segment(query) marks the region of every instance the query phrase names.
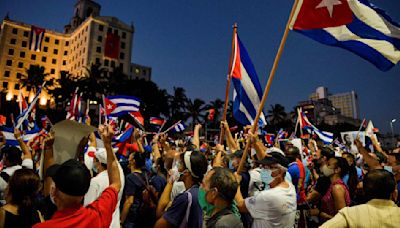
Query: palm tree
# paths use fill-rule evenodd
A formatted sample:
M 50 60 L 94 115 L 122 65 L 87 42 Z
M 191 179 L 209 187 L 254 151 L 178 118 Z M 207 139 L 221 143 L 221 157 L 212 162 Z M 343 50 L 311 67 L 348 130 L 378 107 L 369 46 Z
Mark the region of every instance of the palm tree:
M 78 78 L 77 85 L 79 86 L 80 90 L 81 91 L 85 91 L 86 97 L 92 100 L 99 100 L 101 97 L 101 95 L 105 94 L 109 85 L 108 80 L 108 71 L 99 64 L 92 64 L 88 67 L 85 67 L 87 72 L 86 73 L 86 74 Z
M 204 115 L 204 111 L 208 109 L 207 108 L 204 101 L 196 98 L 193 102 L 191 99 L 187 99 L 187 104 L 186 109 L 187 107 L 187 112 L 185 112 L 185 117 L 190 118 L 191 118 L 193 124 L 202 122 L 205 116 Z
M 174 120 L 175 121 L 183 120 L 184 118 L 184 113 L 186 110 L 187 97 L 185 93 L 185 90 L 181 87 L 173 87 L 174 91 L 172 97 L 171 95 L 169 100 L 170 114 L 170 119 Z
M 22 77 L 20 80 L 21 84 L 22 84 L 21 88 L 25 88 L 32 89 L 35 94 L 39 88 L 39 86 L 40 88 L 45 81 L 47 85 L 43 89 L 47 91 L 49 87 L 53 86 L 54 82 L 54 78 L 48 78 L 49 73 L 45 73 L 45 69 L 43 66 L 37 65 L 32 65 L 27 69 L 26 70 L 26 75 L 22 75 Z
M 274 104 L 276 105 L 271 105 L 271 110 L 268 110 L 267 118 L 270 124 L 275 126 L 276 128 L 281 125 L 285 122 L 287 117 L 287 112 L 286 114 L 285 109 L 282 105 L 278 104 Z
M 74 91 L 77 86 L 77 77 L 73 76 L 73 75 L 66 71 L 61 71 L 60 74 L 60 78 L 56 79 L 54 84 L 54 88 L 49 90 L 48 93 L 55 98 L 56 107 L 56 109 L 60 103 L 62 108 L 65 106 L 66 99 L 69 99 L 71 95 Z

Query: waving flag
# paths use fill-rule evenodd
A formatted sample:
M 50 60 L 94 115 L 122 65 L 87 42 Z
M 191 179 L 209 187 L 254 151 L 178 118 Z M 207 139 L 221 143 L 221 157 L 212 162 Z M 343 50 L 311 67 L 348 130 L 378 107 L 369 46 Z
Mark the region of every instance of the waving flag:
M 70 104 L 66 117 L 66 119 L 71 120 L 76 120 L 75 118 L 77 117 L 79 112 L 78 107 L 80 105 L 80 101 L 81 99 L 77 92 L 78 92 L 78 88 L 76 88 L 75 92 L 73 94 L 71 99 Z
M 291 23 L 290 27 L 296 31 L 313 39 L 321 43 L 346 49 L 360 56 L 373 64 L 382 71 L 387 71 L 400 61 L 400 26 L 396 23 L 382 10 L 375 7 L 366 0 L 300 0 Z
M 307 117 L 301 109 L 300 107 L 298 110 L 298 116 L 300 124 L 300 127 L 307 130 L 310 134 L 315 133 L 325 144 L 329 144 L 332 143 L 333 139 L 333 133 L 322 131 L 317 128 L 313 125 L 311 123 L 308 119 Z
M 28 108 L 28 105 L 23 95 L 21 90 L 20 89 L 18 96 L 18 104 L 20 112 L 21 114 L 24 111 Z
M 114 116 L 118 117 L 123 115 L 128 114 L 131 112 L 135 112 L 139 111 L 140 105 L 140 99 L 137 98 L 132 96 L 127 96 L 119 95 L 117 96 L 109 96 L 105 98 L 106 114 L 109 116 Z
M 45 84 L 44 82 L 43 85 L 38 89 L 37 93 L 27 109 L 22 112 L 17 118 L 17 121 L 16 128 L 20 128 L 20 127 L 22 124 L 28 117 L 29 112 L 32 110 L 40 96 L 42 89 Z
M 182 132 L 186 129 L 186 125 L 180 122 L 181 123 L 176 124 L 174 128 L 172 128 L 172 131 L 178 133 L 178 132 Z
M 144 126 L 144 119 L 141 113 L 139 112 L 141 111 L 137 111 L 129 113 L 137 122 L 143 126 Z
M 155 125 L 161 126 L 162 125 L 165 123 L 165 120 L 161 118 L 157 117 L 150 117 L 150 124 Z
M 232 55 L 232 62 L 230 76 L 231 74 L 234 87 L 233 104 L 233 115 L 235 119 L 239 122 L 244 125 L 248 125 L 253 123 L 256 116 L 257 111 L 259 107 L 262 96 L 262 89 L 257 75 L 255 69 L 249 56 L 245 48 L 241 42 L 237 34 L 235 34 L 233 44 L 234 42 L 234 49 Z M 265 118 L 263 114 L 259 118 L 264 122 L 264 126 L 266 123 Z
M 30 39 L 30 43 L 29 48 L 30 50 L 40 52 L 42 44 L 42 41 L 44 37 L 45 29 L 37 27 L 32 25 L 31 28 Z
M 19 144 L 17 140 L 15 139 L 14 134 L 14 128 L 9 128 L 3 127 L 1 131 L 6 139 L 6 145 L 15 146 L 19 146 Z M 26 131 L 24 135 L 21 136 L 24 142 L 26 143 L 29 141 L 34 139 L 40 132 L 40 130 L 39 129 L 35 129 L 31 131 Z

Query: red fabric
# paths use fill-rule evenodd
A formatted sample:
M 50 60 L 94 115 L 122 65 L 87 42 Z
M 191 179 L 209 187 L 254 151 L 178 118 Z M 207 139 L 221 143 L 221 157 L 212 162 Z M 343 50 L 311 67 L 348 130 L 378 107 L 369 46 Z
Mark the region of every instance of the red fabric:
M 118 192 L 113 187 L 109 187 L 105 189 L 97 200 L 85 207 L 81 206 L 77 208 L 70 208 L 59 211 L 56 211 L 51 220 L 41 223 L 39 223 L 33 226 L 35 228 L 43 228 L 66 227 L 72 228 L 85 227 L 100 227 L 107 228 L 110 226 L 112 219 L 112 215 L 116 207 L 118 200 Z
M 331 184 L 328 190 L 321 200 L 321 211 L 330 215 L 333 216 L 338 212 L 335 208 L 335 203 L 333 198 L 332 191 L 333 187 L 337 184 L 342 186 L 345 190 L 345 198 L 346 206 L 350 206 L 351 200 L 349 193 L 349 191 L 347 187 L 341 179 L 340 179 Z
M 2 115 L 0 115 L 0 125 L 5 125 L 6 123 L 6 117 Z
M 144 124 L 144 119 L 141 113 L 139 112 L 141 111 L 135 111 L 137 112 L 132 112 L 130 113 L 132 117 L 136 119 L 143 127 Z
M 139 147 L 137 143 L 133 143 L 133 144 L 125 142 L 121 142 L 123 143 L 117 143 L 116 145 L 119 149 L 118 148 L 118 153 L 124 156 L 128 156 L 129 155 L 128 152 L 137 152 L 139 151 Z
M 110 100 L 106 98 L 104 98 L 105 105 L 106 115 L 110 115 L 117 107 L 117 105 Z
M 306 200 L 306 192 L 304 187 L 305 179 L 306 174 L 304 166 L 301 160 L 300 159 L 296 159 L 297 167 L 298 165 L 300 175 L 299 177 L 299 181 L 302 180 L 300 189 L 298 189 L 299 193 L 299 197 L 298 202 L 300 204 L 305 202 Z
M 215 109 L 210 109 L 209 112 L 208 119 L 209 121 L 213 121 L 214 119 L 215 113 Z
M 304 0 L 294 25 L 294 29 L 304 30 L 307 29 L 318 29 L 330 27 L 335 27 L 351 23 L 353 20 L 353 14 L 347 1 L 340 1 L 341 3 L 333 6 L 332 13 L 332 18 L 326 6 L 322 6 L 318 7 L 323 2 L 320 0 Z
M 235 34 L 235 38 L 234 42 L 235 46 L 235 50 L 233 50 L 237 52 L 232 53 L 233 57 L 233 62 L 230 64 L 232 64 L 231 69 L 232 69 L 231 74 L 232 74 L 231 76 L 235 78 L 240 80 L 241 78 L 241 63 L 240 50 L 238 38 L 237 34 Z
M 111 33 L 107 33 L 107 35 L 105 45 L 105 49 L 104 53 L 106 57 L 117 59 L 119 57 L 120 41 L 120 37 L 116 34 Z

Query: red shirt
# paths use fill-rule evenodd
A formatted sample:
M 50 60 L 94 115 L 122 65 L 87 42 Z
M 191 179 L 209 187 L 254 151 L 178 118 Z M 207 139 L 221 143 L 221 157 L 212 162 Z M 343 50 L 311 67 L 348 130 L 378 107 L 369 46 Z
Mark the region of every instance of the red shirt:
M 97 200 L 85 207 L 81 206 L 76 208 L 69 208 L 57 211 L 56 211 L 51 220 L 41 223 L 34 225 L 33 228 L 40 228 L 69 227 L 73 228 L 82 227 L 101 227 L 108 228 L 110 225 L 112 220 L 112 216 L 117 204 L 118 200 L 118 193 L 116 189 L 112 187 L 109 187 L 105 189 Z

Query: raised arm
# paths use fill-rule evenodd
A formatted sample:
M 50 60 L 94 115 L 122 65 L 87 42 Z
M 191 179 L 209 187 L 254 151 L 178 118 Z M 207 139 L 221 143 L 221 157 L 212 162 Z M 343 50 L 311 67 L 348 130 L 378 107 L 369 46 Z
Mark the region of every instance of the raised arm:
M 258 138 L 258 137 L 257 133 L 253 134 L 250 130 L 248 133 L 249 134 L 248 137 L 251 137 L 251 143 L 253 147 L 256 151 L 257 158 L 260 160 L 262 160 L 266 155 L 266 151 L 267 149 L 263 144 Z
M 193 142 L 193 143 L 197 149 L 200 149 L 200 145 L 199 130 L 201 129 L 202 125 L 200 124 L 196 124 L 194 129 Z
M 363 157 L 364 161 L 367 163 L 370 168 L 375 169 L 381 169 L 382 167 L 379 162 L 379 161 L 372 157 L 368 152 L 363 146 L 360 140 L 358 139 L 357 138 L 354 142 L 357 147 L 358 150 Z
M 32 159 L 32 156 L 30 152 L 28 147 L 23 140 L 21 131 L 19 129 L 15 128 L 14 131 L 14 135 L 20 146 L 23 153 L 23 160 L 28 159 Z
M 111 125 L 102 125 L 99 127 L 99 131 L 101 135 L 107 154 L 107 169 L 109 180 L 109 185 L 114 188 L 119 192 L 121 188 L 120 173 L 118 166 L 118 161 L 112 149 L 111 142 L 114 132 Z
M 46 173 L 48 168 L 54 164 L 53 150 L 54 138 L 54 133 L 50 132 L 43 141 L 42 143 L 43 149 L 44 162 L 43 163 L 43 168 L 44 184 L 44 195 L 47 196 L 50 194 L 51 183 L 50 178 L 51 180 L 51 177 L 47 177 Z
M 232 135 L 230 131 L 229 126 L 227 122 L 228 121 L 221 121 L 221 124 L 224 128 L 224 130 L 227 142 L 227 147 L 228 145 L 229 149 L 233 153 L 239 149 L 238 145 Z

